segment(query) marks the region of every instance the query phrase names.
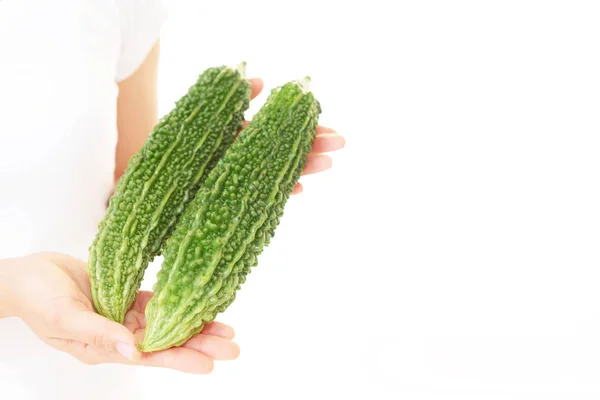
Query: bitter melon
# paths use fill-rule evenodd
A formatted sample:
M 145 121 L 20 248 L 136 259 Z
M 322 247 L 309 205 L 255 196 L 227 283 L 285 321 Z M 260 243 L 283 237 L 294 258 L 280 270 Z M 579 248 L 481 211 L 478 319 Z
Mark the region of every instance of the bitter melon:
M 274 233 L 292 190 L 299 178 L 314 139 L 321 106 L 308 89 L 309 77 L 301 81 L 290 82 L 272 91 L 265 104 L 211 172 L 193 200 L 189 205 L 171 237 L 166 243 L 163 262 L 154 288 L 155 294 L 146 307 L 147 322 L 144 340 L 138 347 L 145 352 L 156 351 L 183 344 L 228 307 L 253 266 L 257 265 L 257 258 Z
M 236 68 L 222 67 L 210 68 L 203 72 L 185 95 L 176 102 L 174 109 L 157 124 L 143 146 L 131 160 L 110 201 L 109 206 L 90 249 L 88 268 L 94 305 L 98 313 L 114 321 L 122 322 L 125 314 L 134 300 L 148 265 L 162 250 L 165 241 L 171 234 L 179 218 L 209 173 L 232 143 L 243 119 L 243 113 L 249 106 L 251 87 L 245 76 L 245 62 Z

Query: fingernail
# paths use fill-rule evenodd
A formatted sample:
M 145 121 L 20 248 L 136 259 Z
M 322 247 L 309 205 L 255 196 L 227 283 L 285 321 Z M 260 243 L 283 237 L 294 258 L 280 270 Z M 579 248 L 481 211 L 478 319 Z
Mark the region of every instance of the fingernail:
M 133 360 L 134 350 L 133 346 L 130 344 L 119 342 L 116 345 L 116 347 L 117 351 L 123 356 L 130 360 Z

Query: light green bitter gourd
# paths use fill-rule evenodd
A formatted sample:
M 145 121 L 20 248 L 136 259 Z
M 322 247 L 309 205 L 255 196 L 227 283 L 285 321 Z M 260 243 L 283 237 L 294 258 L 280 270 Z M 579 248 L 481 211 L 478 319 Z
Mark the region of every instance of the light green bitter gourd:
M 290 82 L 272 91 L 265 104 L 211 172 L 179 222 L 173 234 L 166 242 L 163 263 L 154 288 L 155 294 L 146 307 L 147 324 L 143 343 L 139 345 L 140 350 L 150 352 L 181 345 L 198 332 L 231 304 L 252 267 L 257 265 L 257 258 L 273 236 L 293 187 L 299 178 L 314 139 L 321 106 L 308 89 L 309 78 L 299 81 Z
M 232 143 L 236 133 L 241 127 L 244 112 L 249 106 L 251 87 L 245 75 L 245 62 L 236 68 L 222 67 L 210 68 L 203 72 L 184 96 L 177 101 L 173 110 L 161 119 L 137 154 L 133 156 L 110 201 L 109 206 L 90 249 L 88 268 L 94 305 L 98 313 L 114 321 L 123 322 L 124 316 L 132 304 L 138 291 L 148 264 L 161 252 L 165 241 L 172 233 L 179 218 L 209 173 Z

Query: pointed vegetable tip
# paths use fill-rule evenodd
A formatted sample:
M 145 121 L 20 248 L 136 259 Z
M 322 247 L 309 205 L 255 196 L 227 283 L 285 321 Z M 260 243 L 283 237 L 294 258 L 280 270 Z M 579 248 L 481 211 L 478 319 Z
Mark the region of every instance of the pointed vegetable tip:
M 307 76 L 297 81 L 299 85 L 302 89 L 304 93 L 307 93 L 311 91 L 310 84 L 311 84 L 311 80 L 310 76 Z
M 246 64 L 248 64 L 244 61 L 243 61 L 237 65 L 236 68 L 236 69 L 245 80 L 246 77 Z

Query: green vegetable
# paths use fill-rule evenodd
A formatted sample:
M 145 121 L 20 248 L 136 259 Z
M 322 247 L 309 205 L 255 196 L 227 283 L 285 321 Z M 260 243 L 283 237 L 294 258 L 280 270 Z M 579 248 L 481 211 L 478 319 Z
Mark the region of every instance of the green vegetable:
M 98 313 L 114 321 L 122 322 L 125 314 L 134 300 L 149 262 L 161 252 L 165 241 L 171 234 L 181 214 L 209 173 L 232 143 L 236 132 L 241 126 L 244 111 L 249 107 L 251 88 L 245 76 L 245 62 L 237 68 L 220 67 L 207 69 L 182 98 L 177 101 L 174 109 L 159 122 L 139 152 L 132 158 L 111 199 L 104 219 L 100 222 L 97 234 L 90 249 L 88 267 L 94 304 Z
M 146 307 L 147 322 L 144 341 L 139 347 L 144 352 L 156 351 L 183 344 L 230 305 L 252 266 L 257 265 L 257 257 L 273 236 L 290 194 L 299 178 L 315 135 L 318 117 L 321 111 L 319 103 L 307 89 L 309 78 L 301 82 L 290 82 L 272 91 L 265 104 L 211 172 L 206 181 L 186 210 L 173 235 L 166 243 L 163 264 L 154 288 L 155 294 Z

